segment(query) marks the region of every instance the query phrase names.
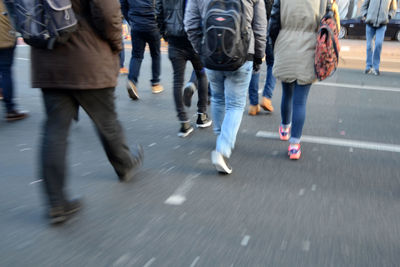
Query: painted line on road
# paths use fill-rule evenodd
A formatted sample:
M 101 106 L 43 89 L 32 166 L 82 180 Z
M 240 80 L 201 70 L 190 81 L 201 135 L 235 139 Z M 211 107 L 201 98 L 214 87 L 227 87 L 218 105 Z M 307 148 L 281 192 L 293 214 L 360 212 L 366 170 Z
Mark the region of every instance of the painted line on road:
M 149 267 L 153 264 L 156 259 L 154 257 L 150 259 L 143 267 Z
M 396 92 L 400 92 L 400 86 L 399 88 L 393 87 L 372 86 L 366 85 L 359 85 L 343 83 L 338 83 L 320 82 L 316 82 L 315 85 L 323 87 L 323 86 L 334 87 L 347 88 L 351 88 L 365 90 L 379 91 Z
M 31 185 L 44 181 L 41 179 L 34 181 L 29 184 Z
M 199 260 L 200 258 L 198 255 L 194 260 L 190 266 L 191 267 L 195 267 L 195 266 Z
M 200 172 L 196 174 L 192 174 L 186 177 L 186 178 L 183 183 L 179 186 L 171 196 L 167 198 L 167 199 L 164 203 L 168 205 L 182 205 L 186 200 L 186 194 L 189 192 L 192 187 L 194 183 L 194 179 L 200 176 Z
M 28 61 L 31 59 L 25 58 L 21 58 L 19 57 L 15 59 L 19 60 Z
M 310 136 L 305 135 L 301 137 L 302 142 L 338 146 L 356 148 L 372 150 L 380 151 L 393 152 L 400 153 L 400 145 L 369 142 L 354 140 L 350 140 L 331 138 L 324 137 Z M 271 139 L 279 139 L 278 133 L 265 131 L 259 131 L 256 133 L 256 137 L 266 138 Z
M 247 246 L 250 239 L 250 236 L 249 235 L 245 235 L 242 240 L 241 242 L 241 246 Z

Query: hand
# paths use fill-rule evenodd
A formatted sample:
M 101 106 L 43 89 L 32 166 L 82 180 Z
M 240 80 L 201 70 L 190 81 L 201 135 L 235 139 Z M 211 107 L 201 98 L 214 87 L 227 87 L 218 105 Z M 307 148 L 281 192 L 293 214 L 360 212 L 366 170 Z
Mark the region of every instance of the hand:
M 262 59 L 260 58 L 254 58 L 253 63 L 253 71 L 256 72 L 256 73 L 260 71 L 261 63 L 262 65 Z

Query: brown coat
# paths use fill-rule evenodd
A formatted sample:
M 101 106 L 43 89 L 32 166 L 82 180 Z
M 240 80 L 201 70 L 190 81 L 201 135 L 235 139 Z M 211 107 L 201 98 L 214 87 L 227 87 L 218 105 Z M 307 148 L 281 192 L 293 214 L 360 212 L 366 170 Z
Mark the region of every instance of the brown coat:
M 0 1 L 0 49 L 3 48 L 9 48 L 14 46 L 16 37 L 15 38 L 15 33 L 12 27 L 8 16 L 6 12 L 6 9 L 4 5 L 3 1 Z
M 32 87 L 39 88 L 87 89 L 97 89 L 115 87 L 117 83 L 117 79 L 119 67 L 119 58 L 118 53 L 122 50 L 121 15 L 119 0 L 72 0 L 72 5 L 78 20 L 78 30 L 74 32 L 66 44 L 62 44 L 57 46 L 52 50 L 32 48 L 31 53 L 32 75 Z

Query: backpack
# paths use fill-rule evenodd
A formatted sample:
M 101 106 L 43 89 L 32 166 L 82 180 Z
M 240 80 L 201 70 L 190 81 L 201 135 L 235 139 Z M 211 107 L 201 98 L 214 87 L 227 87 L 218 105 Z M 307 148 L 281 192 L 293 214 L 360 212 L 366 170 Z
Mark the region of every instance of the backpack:
M 316 47 L 315 52 L 315 61 L 314 63 L 315 73 L 319 81 L 321 81 L 332 75 L 335 71 L 337 67 L 339 60 L 339 54 L 340 48 L 338 38 L 338 33 L 336 21 L 334 18 L 332 11 L 329 6 L 327 12 L 321 20 L 320 25 L 318 31 Z
M 13 20 L 16 31 L 20 33 L 26 43 L 36 48 L 53 49 L 56 44 L 65 44 L 71 35 L 77 28 L 77 20 L 72 9 L 72 5 L 70 0 L 6 0 L 12 9 Z
M 248 50 L 250 41 L 250 37 L 247 30 L 243 4 L 242 4 L 241 0 L 212 0 L 209 4 L 207 8 L 205 17 L 203 21 L 203 31 L 202 48 L 200 54 L 203 63 L 205 67 L 214 70 L 235 71 L 244 64 L 247 58 Z

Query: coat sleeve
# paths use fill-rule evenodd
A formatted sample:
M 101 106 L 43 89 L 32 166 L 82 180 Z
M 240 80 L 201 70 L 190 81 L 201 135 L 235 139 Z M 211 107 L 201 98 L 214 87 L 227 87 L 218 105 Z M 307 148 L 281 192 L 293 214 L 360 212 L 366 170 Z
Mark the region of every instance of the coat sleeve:
M 397 0 L 392 0 L 391 3 L 389 11 L 389 19 L 394 18 L 397 10 Z
M 112 50 L 119 53 L 122 49 L 122 18 L 120 4 L 117 0 L 94 0 L 90 2 L 90 9 L 92 18 L 92 22 L 98 34 L 104 39 L 108 42 Z
M 370 1 L 371 0 L 365 0 L 362 5 L 360 11 L 361 17 L 364 17 L 364 19 L 367 15 L 369 5 Z
M 128 0 L 120 0 L 121 10 L 123 15 L 125 19 L 128 23 L 129 25 L 130 23 L 128 16 L 129 5 Z
M 267 25 L 268 23 L 266 18 L 266 14 L 264 1 L 258 1 L 254 6 L 254 13 L 252 23 L 252 28 L 254 36 L 255 42 L 254 41 L 255 46 L 254 48 L 255 54 L 254 52 L 254 57 L 258 59 L 262 59 L 264 57 L 265 53 L 266 39 Z
M 272 7 L 271 15 L 268 28 L 268 40 L 270 44 L 274 47 L 275 42 L 278 36 L 279 32 L 281 28 L 280 11 L 280 0 L 275 0 Z
M 189 41 L 190 41 L 195 51 L 200 54 L 201 50 L 201 43 L 203 35 L 202 26 L 202 19 L 200 9 L 199 11 L 198 1 L 203 1 L 201 0 L 188 0 L 188 2 L 185 11 L 184 24 L 185 30 L 188 36 Z
M 163 4 L 163 0 L 156 0 L 156 14 L 158 27 L 160 31 L 160 33 L 164 38 L 165 40 L 165 32 L 164 15 Z

